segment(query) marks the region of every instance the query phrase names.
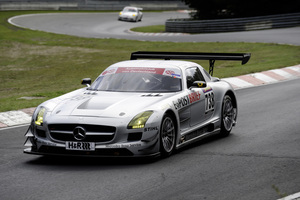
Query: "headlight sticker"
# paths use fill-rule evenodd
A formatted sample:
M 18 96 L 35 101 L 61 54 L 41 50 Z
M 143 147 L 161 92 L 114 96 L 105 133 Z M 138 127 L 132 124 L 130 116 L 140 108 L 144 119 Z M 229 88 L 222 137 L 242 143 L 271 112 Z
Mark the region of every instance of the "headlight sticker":
M 45 113 L 46 112 L 46 108 L 42 107 L 43 108 L 39 108 L 41 109 L 39 110 L 35 120 L 35 124 L 41 126 L 43 125 Z
M 145 125 L 150 116 L 153 114 L 153 111 L 147 111 L 143 112 L 137 115 L 129 122 L 128 127 L 129 129 L 133 129 L 144 128 Z

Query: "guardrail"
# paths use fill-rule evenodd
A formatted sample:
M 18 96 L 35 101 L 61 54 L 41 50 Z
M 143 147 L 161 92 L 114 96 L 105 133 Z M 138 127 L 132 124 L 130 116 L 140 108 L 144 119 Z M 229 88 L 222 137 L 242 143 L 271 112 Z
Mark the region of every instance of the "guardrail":
M 264 16 L 257 17 L 241 18 L 226 19 L 208 20 L 201 20 L 179 19 L 170 19 L 166 21 L 165 26 L 166 32 L 189 33 L 205 33 L 226 32 L 241 31 L 258 30 L 276 28 L 280 28 L 300 26 L 300 13 L 293 13 L 289 14 L 285 14 Z

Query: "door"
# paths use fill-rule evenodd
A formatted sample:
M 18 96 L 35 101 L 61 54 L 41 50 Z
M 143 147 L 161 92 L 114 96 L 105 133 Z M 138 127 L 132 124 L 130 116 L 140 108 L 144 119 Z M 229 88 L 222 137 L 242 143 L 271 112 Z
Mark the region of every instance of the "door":
M 196 81 L 205 81 L 205 80 L 200 70 L 196 65 L 195 67 L 187 68 L 185 72 L 186 76 L 187 86 L 189 99 L 190 101 L 190 110 L 191 116 L 190 123 L 190 127 L 192 127 L 201 123 L 205 121 L 206 116 L 205 118 L 206 101 L 207 99 L 204 92 L 204 88 L 194 88 L 196 87 L 191 88 L 193 82 Z

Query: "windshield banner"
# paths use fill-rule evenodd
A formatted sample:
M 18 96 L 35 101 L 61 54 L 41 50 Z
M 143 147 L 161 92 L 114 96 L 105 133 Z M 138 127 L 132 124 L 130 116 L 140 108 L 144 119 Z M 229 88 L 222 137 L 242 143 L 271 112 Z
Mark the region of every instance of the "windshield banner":
M 181 78 L 181 73 L 179 69 L 173 68 L 157 68 L 139 67 L 121 67 L 117 68 L 110 68 L 102 72 L 101 76 L 103 76 L 120 73 L 143 73 L 154 74 L 158 74 L 166 76 L 171 76 L 175 78 Z

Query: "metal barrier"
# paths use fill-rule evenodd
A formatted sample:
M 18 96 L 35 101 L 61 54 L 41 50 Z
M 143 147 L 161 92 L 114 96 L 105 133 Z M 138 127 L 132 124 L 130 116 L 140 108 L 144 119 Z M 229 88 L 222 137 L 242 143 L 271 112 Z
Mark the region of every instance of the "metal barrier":
M 170 19 L 166 21 L 165 26 L 166 32 L 189 33 L 205 33 L 226 32 L 241 31 L 258 30 L 276 28 L 294 27 L 300 25 L 300 13 L 293 13 L 289 14 L 285 14 L 264 16 L 257 17 L 241 18 L 226 19 L 208 20 L 201 20 L 179 19 Z

